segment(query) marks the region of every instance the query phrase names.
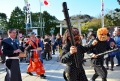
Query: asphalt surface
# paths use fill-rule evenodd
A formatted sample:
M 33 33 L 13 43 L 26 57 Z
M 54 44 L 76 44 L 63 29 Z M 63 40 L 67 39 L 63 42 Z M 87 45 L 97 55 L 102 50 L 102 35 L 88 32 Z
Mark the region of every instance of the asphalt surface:
M 34 76 L 30 76 L 26 73 L 26 69 L 28 65 L 28 64 L 24 62 L 24 61 L 20 63 L 20 67 L 22 76 L 22 80 L 25 81 L 65 81 L 63 78 L 62 74 L 65 67 L 65 65 L 60 63 L 61 62 L 57 62 L 58 53 L 57 51 L 55 55 L 53 55 L 53 59 L 49 61 L 44 60 L 44 67 L 46 71 L 45 75 L 48 77 L 45 79 L 40 79 L 40 77 L 38 76 L 34 73 L 33 72 Z M 108 70 L 108 74 L 107 81 L 120 81 L 120 67 L 116 67 L 116 58 L 113 60 L 115 60 L 115 64 L 114 71 Z M 88 79 L 89 81 L 94 73 L 93 67 L 92 69 L 90 66 L 90 62 L 88 59 L 86 63 L 85 61 L 85 64 L 84 68 Z M 4 78 L 6 74 L 5 67 L 5 65 L 4 64 L 0 64 L 0 81 L 4 81 Z M 98 81 L 102 81 L 101 78 L 102 77 L 99 77 L 95 80 Z

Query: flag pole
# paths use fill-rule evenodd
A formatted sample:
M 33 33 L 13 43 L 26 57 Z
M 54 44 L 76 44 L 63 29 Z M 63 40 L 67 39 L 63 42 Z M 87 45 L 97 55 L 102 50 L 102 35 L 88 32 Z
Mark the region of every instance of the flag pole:
M 31 28 L 33 28 L 32 25 L 31 13 L 30 3 L 29 6 L 30 12 L 29 10 L 30 18 L 30 24 Z
M 102 28 L 104 28 L 104 2 L 105 1 L 101 0 L 102 2 L 101 8 L 102 6 L 101 13 L 101 18 Z
M 28 23 L 30 22 L 27 22 L 28 18 L 27 14 L 28 16 L 28 8 L 27 3 L 28 5 L 28 0 L 24 0 L 25 4 L 24 9 L 25 16 L 25 20 L 26 32 L 26 36 L 28 32 L 27 33 Z
M 27 24 L 27 17 L 26 19 L 27 16 L 26 5 L 24 7 L 25 18 L 25 22 L 26 30 L 26 36 L 27 34 L 27 27 L 28 29 Z
M 39 20 L 40 32 L 40 36 L 41 34 L 41 26 L 42 28 L 41 24 L 42 20 L 41 22 L 41 0 L 39 0 L 40 8 L 40 15 L 39 13 L 40 17 L 39 15 Z

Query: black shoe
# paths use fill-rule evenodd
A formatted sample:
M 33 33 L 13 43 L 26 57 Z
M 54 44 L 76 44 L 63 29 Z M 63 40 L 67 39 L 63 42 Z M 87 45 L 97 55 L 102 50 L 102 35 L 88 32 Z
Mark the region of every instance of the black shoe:
M 115 66 L 120 66 L 119 64 Z
M 45 77 L 46 77 L 44 74 L 42 75 Z
M 115 69 L 112 68 L 109 70 L 113 71 Z
M 45 57 L 42 58 L 45 59 Z
M 109 70 L 109 68 L 106 68 L 106 70 Z
M 28 73 L 31 77 L 32 76 L 34 75 L 30 72 L 27 72 L 27 75 Z
M 29 63 L 29 61 L 26 61 L 26 63 Z
M 42 79 L 46 79 L 46 77 L 43 73 L 42 75 L 40 75 L 41 80 Z
M 43 74 L 39 76 L 45 77 L 47 77 Z

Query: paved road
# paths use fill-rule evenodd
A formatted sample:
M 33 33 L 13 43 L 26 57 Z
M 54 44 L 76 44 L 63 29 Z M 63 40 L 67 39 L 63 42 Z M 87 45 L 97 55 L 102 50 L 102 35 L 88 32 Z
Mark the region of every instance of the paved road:
M 47 77 L 47 79 L 39 79 L 41 78 L 34 73 L 34 76 L 30 76 L 27 74 L 26 73 L 26 69 L 28 64 L 24 63 L 25 62 L 21 63 L 20 64 L 20 65 L 22 76 L 23 81 L 64 81 L 63 76 L 62 78 L 62 73 L 65 67 L 65 65 L 61 64 L 62 63 L 56 61 L 57 59 L 57 55 L 53 55 L 53 59 L 49 61 L 45 61 L 44 59 L 44 66 L 46 70 L 46 73 L 45 73 Z M 108 70 L 108 79 L 106 80 L 111 81 L 120 81 L 120 67 L 115 67 L 115 70 L 113 71 Z M 89 61 L 88 60 L 85 64 L 84 69 L 85 67 L 86 74 L 88 78 L 89 81 L 92 76 L 94 72 L 93 69 L 93 68 L 90 67 Z M 0 64 L 0 81 L 4 81 L 4 78 L 6 73 L 4 68 L 6 67 L 2 64 Z M 96 81 L 101 81 L 101 80 L 100 76 Z M 115 61 L 116 63 L 116 60 Z

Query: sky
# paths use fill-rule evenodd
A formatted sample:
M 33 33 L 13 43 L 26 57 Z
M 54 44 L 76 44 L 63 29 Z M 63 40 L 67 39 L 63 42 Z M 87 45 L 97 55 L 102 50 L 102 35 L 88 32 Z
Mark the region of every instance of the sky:
M 49 13 L 51 14 L 49 15 L 55 16 L 57 19 L 62 20 L 64 19 L 64 15 L 62 11 L 63 9 L 62 4 L 63 2 L 67 2 L 67 6 L 69 9 L 69 16 L 75 15 L 79 15 L 80 13 L 80 15 L 87 14 L 94 17 L 98 17 L 100 15 L 101 11 L 101 0 L 47 0 L 50 2 L 50 6 L 41 6 L 41 12 L 46 11 Z M 24 0 L 0 0 L 0 13 L 6 13 L 7 17 L 10 18 L 10 15 L 11 13 L 15 8 L 17 6 L 23 10 L 23 8 L 25 5 Z M 117 1 L 118 0 L 104 0 L 104 12 L 106 13 L 110 10 L 114 10 L 116 8 L 120 8 L 120 6 Z M 40 1 L 38 0 L 28 0 L 29 4 L 30 2 L 30 7 L 32 12 L 40 12 Z

